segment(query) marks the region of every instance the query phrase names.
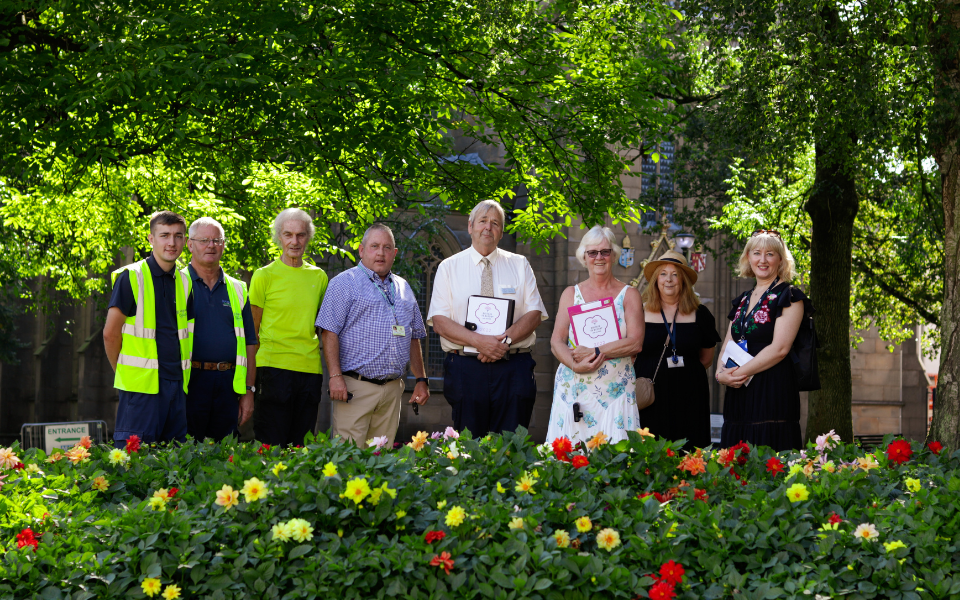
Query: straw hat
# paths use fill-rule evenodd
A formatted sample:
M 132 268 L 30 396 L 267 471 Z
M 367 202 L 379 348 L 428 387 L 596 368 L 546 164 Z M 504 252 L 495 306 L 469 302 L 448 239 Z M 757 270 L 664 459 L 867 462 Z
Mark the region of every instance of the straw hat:
M 688 266 L 686 258 L 682 254 L 669 250 L 662 255 L 658 260 L 651 261 L 644 266 L 643 272 L 645 279 L 649 282 L 654 270 L 660 265 L 668 264 L 676 266 L 688 275 L 691 285 L 695 284 L 698 278 L 697 272 Z

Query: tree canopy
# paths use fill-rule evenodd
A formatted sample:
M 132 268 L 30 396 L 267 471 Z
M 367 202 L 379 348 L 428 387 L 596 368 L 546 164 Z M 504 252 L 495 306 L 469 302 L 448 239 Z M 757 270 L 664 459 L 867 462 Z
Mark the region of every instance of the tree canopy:
M 0 201 L 7 243 L 21 252 L 16 277 L 45 276 L 54 286 L 81 297 L 102 285 L 95 276 L 109 270 L 121 246 L 144 247 L 145 216 L 158 208 L 177 210 L 189 218 L 212 215 L 226 224 L 233 244 L 226 258 L 233 267 L 256 267 L 270 257 L 269 221 L 282 208 L 293 204 L 316 212 L 322 223 L 342 223 L 354 242 L 369 222 L 400 211 L 436 204 L 463 211 L 484 198 L 515 199 L 510 229 L 537 246 L 556 235 L 572 213 L 597 223 L 607 215 L 637 220 L 638 206 L 624 195 L 619 179 L 645 142 L 655 141 L 676 118 L 670 100 L 681 94 L 663 75 L 673 64 L 667 35 L 680 16 L 660 1 L 388 0 L 345 2 L 200 0 L 165 2 L 126 0 L 112 3 L 34 0 L 0 5 Z M 456 155 L 496 146 L 502 160 L 483 166 L 456 159 Z M 313 251 L 335 254 L 349 250 L 321 226 Z

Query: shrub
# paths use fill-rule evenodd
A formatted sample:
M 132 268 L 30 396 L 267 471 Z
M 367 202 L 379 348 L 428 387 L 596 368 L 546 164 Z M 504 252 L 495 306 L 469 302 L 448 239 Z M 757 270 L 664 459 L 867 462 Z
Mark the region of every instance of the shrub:
M 743 445 L 721 451 L 710 449 L 682 456 L 681 444 L 633 433 L 615 446 L 594 441 L 594 450 L 560 444 L 559 460 L 552 444 L 533 445 L 523 432 L 477 439 L 422 435 L 400 450 L 362 449 L 320 436 L 301 449 L 259 447 L 228 441 L 113 452 L 108 446 L 48 457 L 43 451 L 0 450 L 3 478 L 0 494 L 0 596 L 15 598 L 331 598 L 732 598 L 960 598 L 957 495 L 960 490 L 960 452 L 938 454 L 917 443 L 895 446 L 893 460 L 883 448 L 872 454 L 827 438 L 801 452 L 779 453 Z

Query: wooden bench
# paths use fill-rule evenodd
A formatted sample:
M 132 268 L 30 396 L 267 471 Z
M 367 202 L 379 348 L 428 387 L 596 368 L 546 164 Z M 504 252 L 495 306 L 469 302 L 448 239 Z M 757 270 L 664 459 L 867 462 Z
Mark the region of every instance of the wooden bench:
M 873 449 L 882 445 L 884 437 L 891 434 L 871 434 L 869 435 L 855 435 L 855 440 L 860 446 L 866 449 Z M 892 437 L 896 438 L 901 436 L 901 433 L 894 433 Z

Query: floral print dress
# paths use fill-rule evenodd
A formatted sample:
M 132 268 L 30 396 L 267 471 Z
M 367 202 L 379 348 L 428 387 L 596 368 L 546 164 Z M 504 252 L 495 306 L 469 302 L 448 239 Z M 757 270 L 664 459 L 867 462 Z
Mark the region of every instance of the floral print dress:
M 638 411 L 636 405 L 636 379 L 632 356 L 606 360 L 597 371 L 580 375 L 561 363 L 555 376 L 554 395 L 547 435 L 547 443 L 563 435 L 575 444 L 580 441 L 586 441 L 601 431 L 610 438 L 610 442 L 616 442 L 627 437 L 627 431 L 639 427 Z M 626 333 L 624 302 L 627 286 L 624 286 L 614 301 L 620 331 Z M 574 306 L 586 303 L 579 288 L 575 286 Z M 579 403 L 583 418 L 578 422 L 574 421 L 573 403 Z M 573 347 L 573 329 L 571 325 L 568 335 L 568 344 Z

